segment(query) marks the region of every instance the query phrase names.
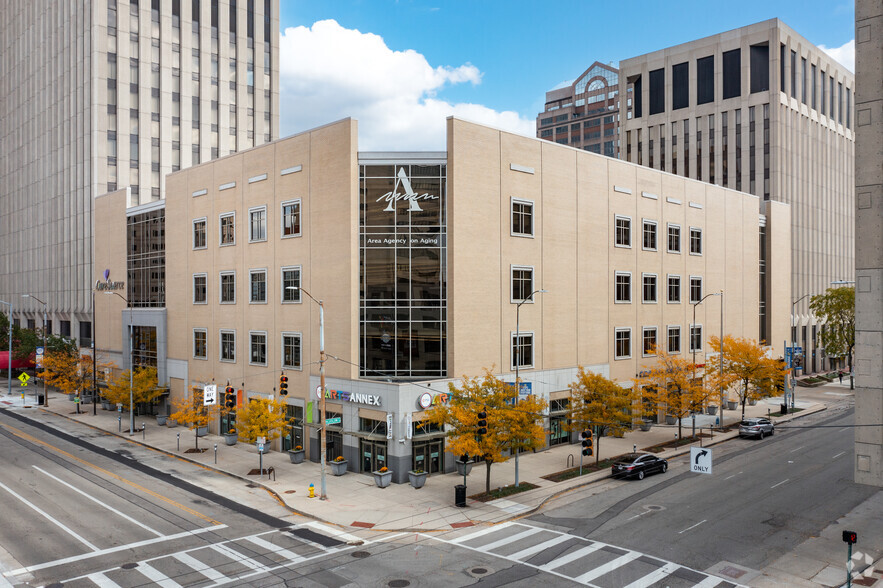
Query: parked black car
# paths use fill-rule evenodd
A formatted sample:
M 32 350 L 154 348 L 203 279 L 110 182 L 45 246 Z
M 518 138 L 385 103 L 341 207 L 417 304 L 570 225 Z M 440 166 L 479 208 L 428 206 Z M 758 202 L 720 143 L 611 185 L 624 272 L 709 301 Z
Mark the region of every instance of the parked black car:
M 774 433 L 774 425 L 768 418 L 747 418 L 740 422 L 739 435 L 740 437 L 749 436 L 763 439 L 766 434 L 772 436 Z
M 648 474 L 659 472 L 663 473 L 667 471 L 668 464 L 666 460 L 655 455 L 646 453 L 632 453 L 624 456 L 616 461 L 612 467 L 612 476 L 615 478 L 627 478 L 634 477 L 641 480 Z

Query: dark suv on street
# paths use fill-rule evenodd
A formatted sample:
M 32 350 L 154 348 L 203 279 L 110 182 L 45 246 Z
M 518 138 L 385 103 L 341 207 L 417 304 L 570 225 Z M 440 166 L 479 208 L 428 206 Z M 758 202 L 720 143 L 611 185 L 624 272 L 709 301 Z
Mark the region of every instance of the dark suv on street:
M 762 440 L 765 435 L 774 435 L 774 425 L 768 418 L 748 418 L 741 421 L 739 429 L 739 433 L 740 437 L 757 437 Z
M 634 477 L 641 480 L 648 474 L 659 472 L 666 473 L 668 465 L 666 460 L 651 454 L 632 453 L 621 457 L 612 465 L 612 477 L 617 478 L 625 478 Z

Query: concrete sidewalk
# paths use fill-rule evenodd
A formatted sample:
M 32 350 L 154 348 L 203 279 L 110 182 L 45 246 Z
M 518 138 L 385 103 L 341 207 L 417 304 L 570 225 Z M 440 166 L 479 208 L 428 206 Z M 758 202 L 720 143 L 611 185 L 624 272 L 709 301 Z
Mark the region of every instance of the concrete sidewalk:
M 250 471 L 258 469 L 260 457 L 255 446 L 241 442 L 228 447 L 222 436 L 208 435 L 197 440 L 199 447 L 209 449 L 202 453 L 186 452 L 195 446 L 194 432 L 186 428 L 158 426 L 153 417 L 136 417 L 136 435 L 128 435 L 127 414 L 123 413 L 121 433 L 116 412 L 99 409 L 93 417 L 91 405 L 84 405 L 78 415 L 74 403 L 64 396 L 50 392 L 49 409 L 34 406 L 32 395 L 8 394 L 4 386 L 0 391 L 0 407 L 23 410 L 38 421 L 42 410 L 65 419 L 67 432 L 75 434 L 77 427 L 88 426 L 132 443 L 164 453 L 170 458 L 169 470 L 175 470 L 174 458 L 227 474 L 234 480 L 260 485 L 295 513 L 344 527 L 396 531 L 443 531 L 474 524 L 497 523 L 534 512 L 546 502 L 557 495 L 607 477 L 609 470 L 583 475 L 563 482 L 552 482 L 541 477 L 567 469 L 570 464 L 580 465 L 580 446 L 568 444 L 521 456 L 519 460 L 520 482 L 528 482 L 539 487 L 507 498 L 484 503 L 468 499 L 466 508 L 454 507 L 454 486 L 464 481 L 457 473 L 432 475 L 421 490 L 406 484 L 395 484 L 383 489 L 376 487 L 373 476 L 351 472 L 339 477 L 331 475 L 330 467 L 326 469 L 327 501 L 309 497 L 309 486 L 313 483 L 317 497 L 320 489 L 320 466 L 316 463 L 291 464 L 287 453 L 271 452 L 263 454 L 263 468 L 273 468 L 273 476 L 248 475 Z M 650 430 L 629 432 L 622 438 L 604 437 L 594 446 L 601 460 L 652 446 L 677 438 L 677 425 L 654 425 Z M 491 471 L 491 488 L 514 484 L 514 459 L 494 465 Z M 781 398 L 770 398 L 746 408 L 746 416 L 764 416 L 779 409 Z M 468 494 L 479 494 L 485 488 L 485 466 L 478 464 L 467 478 Z M 825 403 L 798 400 L 797 405 L 803 411 L 774 420 L 780 422 L 826 409 Z M 705 446 L 735 437 L 738 433 L 730 432 L 702 439 Z M 741 409 L 724 411 L 724 423 L 728 425 L 740 421 Z M 717 417 L 698 414 L 695 427 L 708 429 Z M 690 445 L 661 453 L 666 458 L 689 452 Z M 685 437 L 691 434 L 692 419 L 683 419 L 683 433 Z M 146 426 L 144 433 L 140 431 L 142 421 Z

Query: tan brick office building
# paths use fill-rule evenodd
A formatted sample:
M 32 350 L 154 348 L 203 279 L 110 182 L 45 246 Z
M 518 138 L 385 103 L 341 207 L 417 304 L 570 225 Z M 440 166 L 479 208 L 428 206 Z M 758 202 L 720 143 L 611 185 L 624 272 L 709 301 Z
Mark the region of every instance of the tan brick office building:
M 421 425 L 428 405 L 444 401 L 448 381 L 489 368 L 514 382 L 514 358 L 520 357 L 520 377 L 553 404 L 547 423 L 550 444 L 567 442 L 562 409 L 579 364 L 625 382 L 655 360 L 643 352 L 651 342 L 685 355 L 697 347 L 697 361 L 704 361 L 709 335 L 720 333 L 720 297 L 709 298 L 694 310 L 693 303 L 709 293 L 723 291 L 725 332 L 757 338 L 760 246 L 783 252 L 781 271 L 788 273 L 789 206 L 770 202 L 761 216 L 757 197 L 532 138 L 522 137 L 453 118 L 448 120 L 448 151 L 423 153 L 359 153 L 356 121 L 344 120 L 168 176 L 164 210 L 124 209 L 124 193 L 98 198 L 96 223 L 110 228 L 96 238 L 96 261 L 121 276 L 141 252 L 131 250 L 145 236 L 132 231 L 162 213 L 164 262 L 163 305 L 130 311 L 107 304 L 108 317 L 99 317 L 97 335 L 127 358 L 126 324 L 155 329 L 155 359 L 162 380 L 170 383 L 173 397 L 185 394 L 189 386 L 231 383 L 244 398 L 273 394 L 282 370 L 289 376 L 289 413 L 303 424 L 289 431 L 278 449 L 300 442 L 317 460 L 318 308 L 296 285 L 325 303 L 328 417 L 341 416 L 341 424 L 328 426 L 331 455 L 344 455 L 357 472 L 388 464 L 401 482 L 413 466 L 436 472 L 452 466 L 444 451 L 443 433 Z M 516 338 L 516 305 L 538 288 L 548 290 L 522 306 Z M 787 305 L 789 285 L 775 283 L 775 300 Z M 783 320 L 776 340 L 785 340 L 788 324 Z M 128 215 L 129 236 L 120 226 Z

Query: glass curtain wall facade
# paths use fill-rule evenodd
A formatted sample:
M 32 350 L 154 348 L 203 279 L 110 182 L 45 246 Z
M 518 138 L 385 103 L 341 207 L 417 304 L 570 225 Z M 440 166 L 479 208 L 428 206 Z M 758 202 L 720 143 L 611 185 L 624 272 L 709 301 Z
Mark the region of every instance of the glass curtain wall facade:
M 360 165 L 360 376 L 367 378 L 420 379 L 446 377 L 446 164 L 397 163 L 385 165 Z
M 165 208 L 133 215 L 127 218 L 127 244 L 128 288 L 127 297 L 133 307 L 165 307 Z

